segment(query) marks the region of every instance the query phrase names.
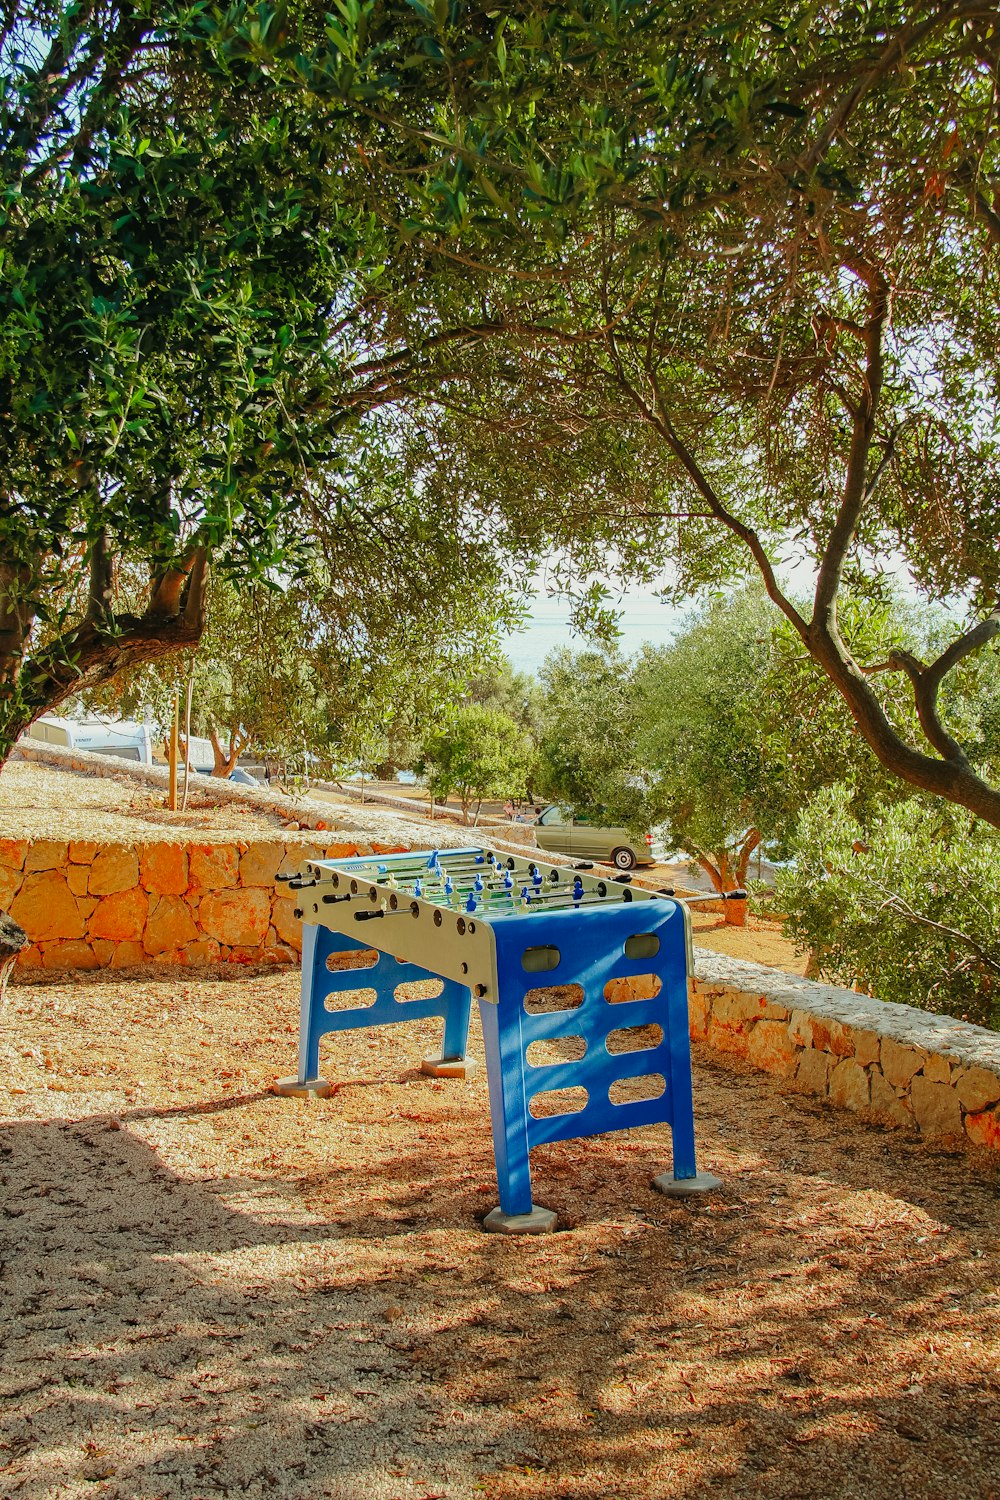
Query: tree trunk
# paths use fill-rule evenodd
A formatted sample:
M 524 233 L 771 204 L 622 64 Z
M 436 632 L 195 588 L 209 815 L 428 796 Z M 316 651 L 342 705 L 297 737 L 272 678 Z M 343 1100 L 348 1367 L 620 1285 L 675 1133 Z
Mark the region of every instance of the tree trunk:
M 708 851 L 693 849 L 695 859 L 709 877 L 716 891 L 722 894 L 742 887 L 742 879 L 734 878 L 728 850 Z M 746 901 L 728 901 L 724 904 L 724 918 L 727 925 L 746 926 Z M 742 869 L 744 879 L 748 862 L 753 849 L 759 841 L 759 834 L 752 830 L 753 842 L 746 854 L 746 863 L 742 862 L 747 840 L 741 848 L 738 870 Z
M 0 563 L 0 597 L 4 600 L 6 636 L 0 642 L 7 655 L 0 653 L 0 769 L 5 764 L 19 736 L 39 717 L 80 691 L 107 683 L 123 670 L 196 645 L 204 631 L 208 569 L 205 549 L 198 549 L 182 564 L 154 582 L 146 612 L 141 616 L 123 614 L 106 618 L 107 586 L 105 579 L 110 562 L 103 548 L 97 548 L 93 562 L 95 578 L 90 597 L 91 611 L 70 630 L 26 658 L 17 643 L 17 600 L 12 593 L 19 585 L 16 577 Z
M 237 727 L 230 727 L 228 750 L 224 750 L 214 725 L 209 725 L 209 735 L 213 750 L 214 764 L 211 776 L 218 778 L 227 779 L 235 768 L 247 742 Z

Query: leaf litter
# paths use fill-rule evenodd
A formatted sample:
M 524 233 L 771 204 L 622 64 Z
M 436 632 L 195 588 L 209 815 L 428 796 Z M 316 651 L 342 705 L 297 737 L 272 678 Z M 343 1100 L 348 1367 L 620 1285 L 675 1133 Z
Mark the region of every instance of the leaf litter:
M 277 1098 L 270 1085 L 296 1066 L 298 977 L 285 973 L 217 970 L 47 977 L 11 987 L 1 1048 L 11 1090 L 0 1132 L 0 1286 L 5 1346 L 0 1375 L 0 1491 L 6 1499 L 195 1500 L 228 1495 L 341 1500 L 597 1500 L 762 1494 L 794 1500 L 906 1493 L 911 1500 L 1000 1498 L 998 1173 L 995 1160 L 942 1151 L 833 1111 L 779 1083 L 699 1051 L 695 1078 L 701 1164 L 724 1178 L 718 1194 L 679 1205 L 650 1191 L 649 1178 L 670 1164 L 669 1130 L 659 1127 L 549 1146 L 532 1153 L 535 1198 L 560 1212 L 561 1232 L 533 1240 L 484 1236 L 478 1223 L 496 1202 L 484 1069 L 468 1082 L 427 1078 L 417 1064 L 439 1038 L 434 1021 L 338 1035 L 324 1043 L 322 1068 L 341 1087 L 328 1101 Z

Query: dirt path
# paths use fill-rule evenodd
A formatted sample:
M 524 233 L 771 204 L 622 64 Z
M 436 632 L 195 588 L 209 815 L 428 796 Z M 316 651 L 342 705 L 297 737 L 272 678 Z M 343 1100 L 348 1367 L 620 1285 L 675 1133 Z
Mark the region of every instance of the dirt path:
M 696 945 L 737 958 L 759 963 L 801 976 L 805 974 L 807 959 L 806 954 L 797 952 L 793 943 L 784 935 L 782 922 L 748 916 L 745 928 L 728 925 L 723 917 L 692 907 L 692 922 Z
M 653 1500 L 718 1496 L 996 1500 L 1000 1494 L 998 1170 L 864 1125 L 763 1080 L 700 1059 L 696 1084 L 702 1162 L 725 1178 L 720 1194 L 681 1207 L 650 1192 L 649 1176 L 669 1163 L 669 1132 L 660 1128 L 553 1146 L 534 1152 L 536 1198 L 562 1214 L 565 1231 L 533 1242 L 483 1236 L 476 1221 L 496 1200 L 483 1079 L 445 1084 L 414 1071 L 435 1037 L 433 1023 L 341 1036 L 324 1055 L 339 1092 L 310 1104 L 271 1096 L 271 1079 L 293 1069 L 298 1008 L 295 975 L 237 974 L 21 984 L 9 999 L 2 1060 L 15 1086 L 0 1133 L 0 1305 L 6 1337 L 0 1380 L 0 1491 L 6 1500 L 197 1500 L 232 1495 L 300 1500 Z

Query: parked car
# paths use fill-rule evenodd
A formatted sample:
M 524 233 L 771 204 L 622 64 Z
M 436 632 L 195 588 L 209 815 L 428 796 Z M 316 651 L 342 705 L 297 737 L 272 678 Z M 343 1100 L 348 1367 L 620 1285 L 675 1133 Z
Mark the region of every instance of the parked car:
M 238 766 L 233 769 L 228 779 L 232 782 L 236 784 L 253 787 L 260 787 L 260 781 L 242 767 Z
M 628 871 L 639 865 L 651 865 L 657 861 L 651 845 L 655 842 L 651 832 L 638 836 L 621 827 L 595 825 L 582 818 L 575 818 L 570 809 L 552 803 L 540 813 L 535 826 L 538 849 L 586 859 L 593 859 L 613 863 L 620 871 Z
M 229 773 L 228 780 L 232 783 L 245 786 L 260 787 L 261 782 L 242 767 L 237 766 Z M 211 776 L 211 768 L 196 765 L 192 768 L 200 775 Z

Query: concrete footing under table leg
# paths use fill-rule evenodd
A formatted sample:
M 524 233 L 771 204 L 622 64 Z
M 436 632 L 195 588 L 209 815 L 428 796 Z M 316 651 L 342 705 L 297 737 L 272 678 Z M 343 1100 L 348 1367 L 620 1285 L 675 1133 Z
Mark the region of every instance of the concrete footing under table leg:
M 277 1080 L 273 1086 L 273 1092 L 278 1095 L 286 1097 L 307 1097 L 326 1098 L 332 1093 L 332 1084 L 327 1080 L 319 1078 L 301 1081 L 296 1077 L 291 1077 Z
M 434 1077 L 467 1079 L 473 1076 L 478 1066 L 476 1060 L 470 1057 L 452 1058 L 445 1058 L 439 1055 L 425 1056 L 420 1065 L 420 1071 Z
M 535 1205 L 529 1213 L 512 1215 L 505 1214 L 499 1206 L 493 1209 L 483 1221 L 483 1229 L 488 1233 L 515 1235 L 536 1235 L 548 1233 L 554 1230 L 558 1221 L 558 1216 L 554 1211 Z
M 722 1185 L 721 1179 L 709 1173 L 699 1173 L 693 1178 L 675 1178 L 669 1173 L 663 1173 L 652 1179 L 652 1186 L 661 1193 L 673 1197 L 683 1197 L 696 1195 L 708 1192 L 718 1188 Z

